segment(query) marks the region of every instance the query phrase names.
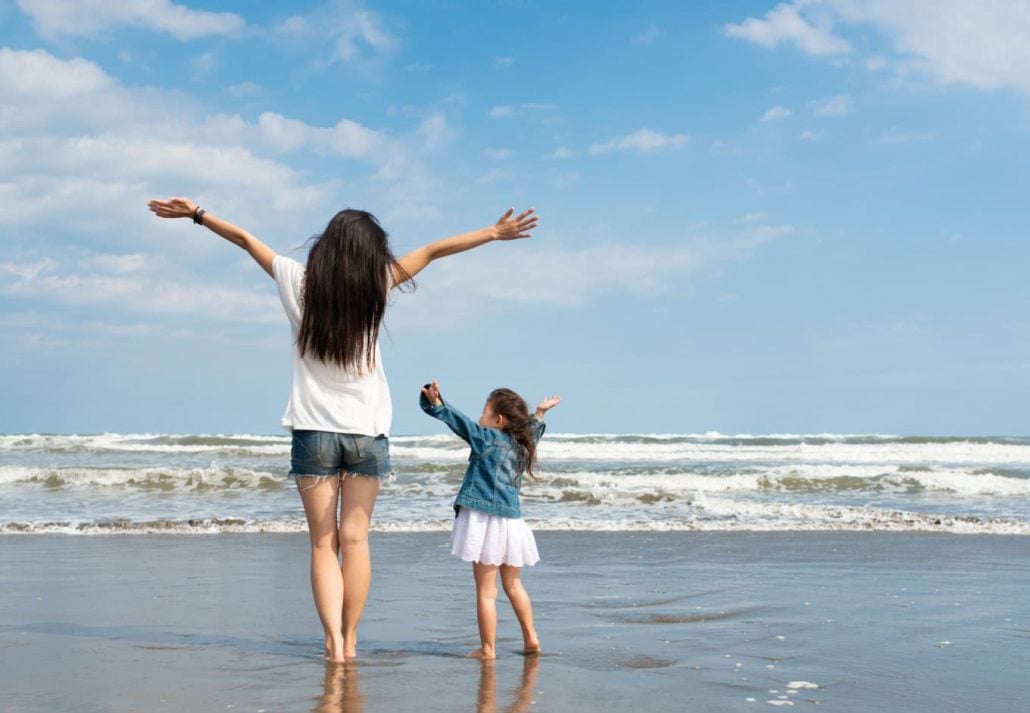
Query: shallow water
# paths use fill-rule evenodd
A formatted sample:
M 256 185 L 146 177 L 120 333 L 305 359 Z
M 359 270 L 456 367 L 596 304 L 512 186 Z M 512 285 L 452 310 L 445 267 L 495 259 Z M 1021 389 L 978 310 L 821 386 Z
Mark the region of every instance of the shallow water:
M 1030 696 L 1024 677 L 1030 666 L 1030 556 L 1023 537 L 874 533 L 648 533 L 542 532 L 538 537 L 544 561 L 523 573 L 546 654 L 531 663 L 514 653 L 520 643 L 517 624 L 503 600 L 499 604 L 499 658 L 490 671 L 462 655 L 476 647 L 473 586 L 467 565 L 447 556 L 445 534 L 374 534 L 375 583 L 362 626 L 361 659 L 345 672 L 328 669 L 320 659 L 320 631 L 308 594 L 306 537 L 296 535 L 140 536 L 73 538 L 59 536 L 13 537 L 0 540 L 0 646 L 5 652 L 0 681 L 7 711 L 236 710 L 395 711 L 507 710 L 520 705 L 543 711 L 736 711 L 821 704 L 834 711 L 1021 711 Z

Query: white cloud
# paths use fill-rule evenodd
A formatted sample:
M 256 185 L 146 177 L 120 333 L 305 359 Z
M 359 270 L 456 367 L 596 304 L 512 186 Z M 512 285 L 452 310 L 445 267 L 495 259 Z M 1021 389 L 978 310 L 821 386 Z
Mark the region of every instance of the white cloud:
M 813 141 L 819 139 L 819 133 L 806 129 L 799 134 L 799 139 L 807 141 Z
M 133 253 L 131 254 L 98 254 L 89 256 L 80 261 L 80 267 L 101 272 L 123 275 L 146 272 L 153 270 L 163 263 L 162 259 L 155 259 L 143 253 Z
M 513 155 L 513 151 L 508 148 L 488 148 L 483 151 L 483 154 L 487 157 L 494 160 L 503 160 L 509 158 Z
M 9 93 L 25 96 L 37 95 L 66 98 L 88 94 L 113 87 L 116 82 L 94 63 L 78 58 L 66 61 L 57 59 L 43 50 L 23 51 L 1 48 L 0 53 L 0 97 Z
M 96 36 L 124 27 L 133 27 L 165 32 L 180 40 L 189 40 L 212 35 L 228 35 L 240 32 L 246 24 L 240 16 L 232 13 L 218 13 L 201 10 L 194 10 L 170 0 L 17 0 L 17 5 L 27 15 L 41 35 L 53 38 L 64 36 Z
M 501 169 L 493 169 L 476 178 L 475 183 L 482 185 L 486 185 L 493 184 L 506 179 L 510 178 L 513 174 L 509 171 Z
M 331 127 L 317 127 L 298 120 L 288 118 L 274 112 L 264 112 L 258 117 L 257 132 L 262 140 L 277 151 L 286 152 L 307 148 L 320 153 L 333 154 L 353 158 L 361 158 L 369 156 L 386 143 L 385 136 L 352 120 L 344 119 Z
M 882 56 L 876 55 L 872 55 L 865 60 L 866 67 L 871 71 L 878 71 L 888 67 L 888 60 Z
M 225 91 L 231 96 L 238 99 L 255 98 L 262 94 L 263 90 L 261 86 L 249 80 L 227 87 Z
M 52 270 L 57 266 L 56 262 L 48 258 L 34 262 L 27 263 L 0 262 L 0 271 L 19 279 L 20 280 L 34 280 L 42 273 Z
M 0 263 L 0 294 L 10 297 L 35 299 L 45 302 L 77 306 L 114 306 L 121 310 L 154 315 L 178 315 L 263 323 L 281 323 L 281 310 L 274 292 L 258 288 L 232 288 L 204 281 L 177 279 L 163 275 L 139 274 L 139 266 L 123 263 L 129 270 L 123 274 L 103 267 L 118 264 L 114 256 L 101 256 L 84 259 L 79 270 L 66 269 L 50 258 L 39 262 L 26 264 Z M 89 270 L 99 266 L 101 270 Z
M 852 100 L 849 95 L 843 94 L 814 103 L 813 107 L 815 115 L 821 117 L 832 117 L 841 116 L 850 113 L 852 106 Z
M 633 41 L 640 44 L 650 44 L 662 34 L 656 25 L 652 24 L 647 29 L 633 37 Z
M 515 62 L 515 58 L 507 56 L 493 58 L 493 63 L 495 67 L 511 67 Z
M 792 114 L 791 110 L 782 106 L 774 106 L 765 112 L 760 119 L 761 122 L 766 122 L 778 120 L 788 117 Z
M 395 52 L 401 45 L 401 40 L 387 28 L 387 24 L 379 14 L 362 8 L 359 2 L 334 1 L 326 4 L 306 15 L 293 16 L 281 22 L 272 29 L 274 33 L 303 44 L 306 48 L 329 46 L 329 56 L 317 66 L 322 69 L 337 62 L 350 63 Z
M 794 232 L 793 226 L 768 224 L 756 219 L 737 228 L 731 236 L 719 238 L 707 235 L 668 245 L 610 243 L 582 249 L 534 246 L 530 249 L 518 249 L 518 245 L 499 245 L 435 264 L 433 278 L 420 285 L 418 301 L 398 300 L 390 321 L 416 327 L 430 323 L 436 328 L 444 318 L 453 323 L 484 313 L 536 304 L 577 307 L 606 294 L 631 294 L 654 296 L 681 290 L 691 278 L 716 273 L 727 264 L 749 259 L 760 246 Z
M 336 36 L 334 58 L 347 62 L 360 55 L 363 47 L 377 53 L 392 51 L 399 45 L 399 40 L 387 30 L 376 14 L 362 10 L 341 17 L 334 30 Z
M 681 149 L 688 141 L 688 136 L 684 134 L 675 134 L 669 135 L 658 133 L 647 128 L 643 128 L 635 132 L 603 143 L 591 145 L 588 150 L 592 154 L 598 154 L 618 150 L 629 150 L 644 153 Z
M 744 154 L 743 149 L 735 143 L 723 140 L 714 140 L 711 145 L 710 150 L 713 155 L 720 156 L 739 156 Z
M 445 116 L 442 112 L 434 111 L 425 117 L 416 129 L 416 133 L 423 141 L 422 148 L 427 151 L 434 151 L 448 142 L 453 134 Z
M 553 152 L 553 157 L 557 159 L 566 159 L 570 158 L 573 154 L 571 150 L 564 146 L 560 146 Z
M 745 40 L 771 49 L 783 42 L 791 43 L 804 52 L 814 55 L 837 55 L 851 52 L 851 44 L 844 39 L 833 34 L 831 26 L 818 26 L 802 16 L 801 11 L 807 4 L 802 0 L 791 3 L 781 3 L 765 15 L 763 19 L 750 18 L 739 24 L 729 24 L 724 26 L 724 32 L 727 36 Z
M 188 94 L 122 85 L 93 64 L 79 59 L 60 60 L 43 51 L 0 51 L 0 169 L 0 226 L 17 229 L 47 227 L 49 235 L 90 235 L 96 246 L 123 249 L 138 235 L 153 236 L 160 231 L 144 208 L 145 199 L 174 192 L 197 198 L 214 197 L 222 214 L 267 227 L 289 225 L 284 212 L 315 212 L 332 209 L 341 182 L 357 179 L 348 192 L 350 202 L 365 200 L 354 185 L 368 186 L 363 192 L 375 194 L 379 212 L 424 218 L 436 211 L 436 181 L 422 163 L 424 154 L 448 139 L 450 131 L 443 113 L 431 112 L 405 134 L 376 130 L 346 118 L 328 126 L 317 126 L 269 111 L 250 121 L 238 115 L 208 115 Z M 332 179 L 316 180 L 285 160 L 296 152 L 343 157 Z
M 488 114 L 492 118 L 510 118 L 521 115 L 537 112 L 548 112 L 557 109 L 556 105 L 545 103 L 537 103 L 531 102 L 514 105 L 500 105 L 492 107 Z
M 763 212 L 748 212 L 738 218 L 738 222 L 743 223 L 754 223 L 763 221 L 767 218 L 767 214 Z
M 926 3 L 916 0 L 834 0 L 831 5 L 844 21 L 872 25 L 885 34 L 891 42 L 904 70 L 922 74 L 937 82 L 965 84 L 987 90 L 1010 88 L 1025 93 L 1030 92 L 1030 6 L 1025 0 L 979 0 L 973 3 L 962 0 L 936 0 L 932 12 L 927 12 Z
M 853 45 L 833 30 L 846 27 L 850 30 L 877 33 L 886 41 L 890 51 L 869 54 L 863 62 L 870 71 L 878 71 L 890 66 L 900 75 L 907 78 L 923 78 L 942 84 L 963 84 L 985 90 L 1008 89 L 1030 94 L 1030 5 L 1024 0 L 935 0 L 929 12 L 926 0 L 796 0 L 790 3 L 782 3 L 761 18 L 750 18 L 739 24 L 725 26 L 724 34 L 771 48 L 787 42 L 812 55 L 827 56 L 855 53 Z
M 194 57 L 191 63 L 192 65 L 195 79 L 200 79 L 210 74 L 216 67 L 218 63 L 218 57 L 216 52 L 211 50 Z

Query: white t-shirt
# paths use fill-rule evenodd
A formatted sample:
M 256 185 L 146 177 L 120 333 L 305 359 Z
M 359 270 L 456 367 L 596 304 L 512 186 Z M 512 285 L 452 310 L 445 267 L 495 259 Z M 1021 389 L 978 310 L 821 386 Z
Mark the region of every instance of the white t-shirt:
M 389 435 L 392 417 L 392 404 L 388 385 L 381 363 L 378 343 L 375 348 L 374 367 L 370 372 L 360 374 L 320 360 L 309 355 L 301 357 L 297 342 L 303 312 L 300 304 L 305 267 L 293 259 L 278 255 L 273 260 L 273 272 L 281 300 L 290 323 L 293 337 L 292 352 L 292 380 L 290 398 L 281 422 L 287 430 L 313 430 L 374 436 Z

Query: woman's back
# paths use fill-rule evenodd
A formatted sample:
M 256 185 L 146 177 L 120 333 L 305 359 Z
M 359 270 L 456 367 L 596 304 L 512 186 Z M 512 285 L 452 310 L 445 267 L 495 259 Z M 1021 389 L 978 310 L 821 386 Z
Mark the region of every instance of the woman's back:
M 301 355 L 298 338 L 303 318 L 303 289 L 306 268 L 295 260 L 279 255 L 273 260 L 273 275 L 276 281 L 280 298 L 291 326 L 292 339 L 291 354 L 291 392 L 281 423 L 283 427 L 292 430 L 315 430 L 376 436 L 389 434 L 392 417 L 392 405 L 390 393 L 377 344 L 373 345 L 373 367 L 346 368 L 338 364 L 324 361 L 311 353 Z

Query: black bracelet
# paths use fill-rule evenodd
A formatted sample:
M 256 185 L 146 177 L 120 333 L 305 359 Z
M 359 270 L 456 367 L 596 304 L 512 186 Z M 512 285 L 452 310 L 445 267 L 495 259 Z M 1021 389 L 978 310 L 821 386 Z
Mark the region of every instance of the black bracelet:
M 203 221 L 203 217 L 207 211 L 198 207 L 195 211 L 193 217 L 193 222 L 198 225 L 202 225 Z

